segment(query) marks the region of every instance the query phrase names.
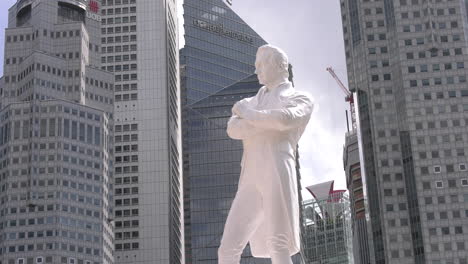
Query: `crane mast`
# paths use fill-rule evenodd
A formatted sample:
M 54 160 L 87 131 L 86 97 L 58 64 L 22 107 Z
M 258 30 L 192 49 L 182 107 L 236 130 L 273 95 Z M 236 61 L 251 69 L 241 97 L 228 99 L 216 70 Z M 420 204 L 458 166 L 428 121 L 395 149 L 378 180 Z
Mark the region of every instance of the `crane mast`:
M 345 101 L 350 103 L 350 108 L 352 125 L 353 129 L 356 129 L 356 118 L 354 105 L 354 101 L 353 94 L 343 83 L 336 74 L 332 67 L 331 67 L 326 68 L 326 69 L 334 79 L 345 94 Z

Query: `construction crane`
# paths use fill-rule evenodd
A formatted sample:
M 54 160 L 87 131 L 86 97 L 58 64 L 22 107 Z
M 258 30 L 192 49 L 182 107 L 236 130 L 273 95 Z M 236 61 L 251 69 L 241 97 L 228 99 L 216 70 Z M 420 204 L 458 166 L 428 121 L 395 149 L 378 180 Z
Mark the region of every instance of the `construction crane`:
M 325 69 L 330 73 L 337 83 L 338 85 L 342 90 L 345 94 L 345 100 L 347 103 L 348 101 L 350 105 L 351 117 L 352 125 L 353 129 L 356 129 L 356 120 L 354 104 L 354 100 L 352 92 L 347 88 L 339 78 L 331 67 L 329 67 Z M 349 131 L 349 127 L 348 125 L 348 129 Z

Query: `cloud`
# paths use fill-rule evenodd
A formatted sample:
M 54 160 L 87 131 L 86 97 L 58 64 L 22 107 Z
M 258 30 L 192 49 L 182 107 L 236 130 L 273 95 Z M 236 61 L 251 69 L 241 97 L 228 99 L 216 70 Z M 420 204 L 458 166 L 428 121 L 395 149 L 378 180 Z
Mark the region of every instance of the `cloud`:
M 349 108 L 348 104 L 344 102 L 344 94 L 333 79 L 325 70 L 327 66 L 332 66 L 345 84 L 346 82 L 345 63 L 340 9 L 338 1 L 322 1 L 319 9 L 316 2 L 307 0 L 297 0 L 293 3 L 285 1 L 270 0 L 242 1 L 234 1 L 233 9 L 255 30 L 271 44 L 279 46 L 287 53 L 294 68 L 294 77 L 296 88 L 312 94 L 318 107 L 316 107 L 310 123 L 300 142 L 300 156 L 302 183 L 303 187 L 329 180 L 335 180 L 335 188 L 346 189 L 346 182 L 342 159 L 343 155 L 343 147 L 346 129 L 345 110 Z

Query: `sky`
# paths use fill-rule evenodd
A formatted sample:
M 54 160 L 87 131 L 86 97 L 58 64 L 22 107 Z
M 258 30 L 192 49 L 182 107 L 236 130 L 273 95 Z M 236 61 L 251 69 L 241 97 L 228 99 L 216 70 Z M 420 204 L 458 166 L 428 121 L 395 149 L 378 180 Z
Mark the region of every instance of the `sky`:
M 344 94 L 333 79 L 325 69 L 330 66 L 334 68 L 337 74 L 346 85 L 347 83 L 339 0 L 320 0 L 316 1 L 306 0 L 233 0 L 232 9 L 241 17 L 261 36 L 269 43 L 283 49 L 288 55 L 294 70 L 294 80 L 296 89 L 307 92 L 315 99 L 314 112 L 310 122 L 300 142 L 300 156 L 302 183 L 304 187 L 330 180 L 335 180 L 335 189 L 346 189 L 346 181 L 343 166 L 343 147 L 346 129 L 346 123 L 345 110 L 349 110 L 349 104 L 344 101 Z M 15 0 L 0 0 L 0 41 L 2 45 L 0 49 L 0 73 L 3 74 L 4 30 L 7 26 L 8 8 L 14 4 Z M 179 10 L 180 47 L 184 45 L 183 34 L 182 0 L 178 0 L 179 4 Z M 305 199 L 312 197 L 305 190 L 303 194 Z
M 261 36 L 269 43 L 283 49 L 289 57 L 290 62 L 293 66 L 295 87 L 299 90 L 308 92 L 314 98 L 315 104 L 314 111 L 309 124 L 299 144 L 302 182 L 303 187 L 335 179 L 335 189 L 346 189 L 346 180 L 343 165 L 343 148 L 346 130 L 346 119 L 345 110 L 349 110 L 349 104 L 344 101 L 344 94 L 325 68 L 331 66 L 344 83 L 347 84 L 344 48 L 339 0 L 294 0 L 290 1 L 280 0 L 233 0 L 233 10 L 241 17 Z M 310 198 L 307 192 L 303 192 L 304 198 Z

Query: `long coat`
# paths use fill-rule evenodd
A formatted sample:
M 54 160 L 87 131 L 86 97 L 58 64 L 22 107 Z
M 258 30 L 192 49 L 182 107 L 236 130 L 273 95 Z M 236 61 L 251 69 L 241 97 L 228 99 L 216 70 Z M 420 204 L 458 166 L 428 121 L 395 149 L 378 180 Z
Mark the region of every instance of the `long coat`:
M 240 114 L 232 116 L 228 123 L 227 132 L 231 138 L 242 140 L 244 150 L 241 164 L 242 168 L 239 183 L 239 190 L 246 185 L 254 184 L 261 193 L 263 205 L 263 213 L 262 222 L 249 242 L 253 256 L 266 258 L 270 256 L 267 246 L 268 239 L 272 238 L 281 239 L 287 243 L 290 255 L 296 254 L 300 249 L 300 231 L 298 189 L 296 171 L 296 147 L 300 138 L 303 133 L 312 113 L 313 105 L 309 97 L 295 90 L 290 82 L 286 82 L 271 91 L 264 87 L 260 89 L 256 96 L 246 99 L 239 110 Z

